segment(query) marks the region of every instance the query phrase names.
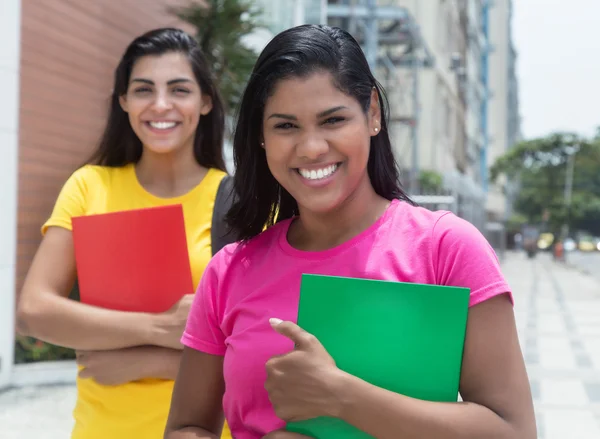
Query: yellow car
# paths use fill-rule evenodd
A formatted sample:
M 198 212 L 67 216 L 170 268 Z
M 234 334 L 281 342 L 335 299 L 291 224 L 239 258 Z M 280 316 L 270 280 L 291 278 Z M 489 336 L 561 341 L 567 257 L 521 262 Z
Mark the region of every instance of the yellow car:
M 589 252 L 597 251 L 598 249 L 597 244 L 594 242 L 590 240 L 582 240 L 578 242 L 578 247 L 580 251 Z

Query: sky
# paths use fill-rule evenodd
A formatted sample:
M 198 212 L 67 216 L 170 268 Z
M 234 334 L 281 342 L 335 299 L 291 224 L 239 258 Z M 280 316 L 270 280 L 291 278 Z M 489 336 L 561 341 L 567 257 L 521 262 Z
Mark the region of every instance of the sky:
M 569 131 L 588 136 L 593 135 L 600 123 L 600 26 L 598 26 L 600 14 L 600 0 L 513 0 L 514 9 L 513 26 L 513 37 L 518 54 L 517 69 L 520 91 L 520 110 L 522 118 L 522 130 L 525 138 L 540 137 L 555 131 Z

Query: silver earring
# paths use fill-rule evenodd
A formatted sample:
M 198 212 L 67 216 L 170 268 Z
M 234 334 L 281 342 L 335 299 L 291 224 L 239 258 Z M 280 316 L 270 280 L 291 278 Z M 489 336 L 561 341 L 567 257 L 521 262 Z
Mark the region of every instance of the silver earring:
M 379 130 L 379 128 L 375 127 L 374 130 L 376 132 L 380 131 Z
M 264 142 L 263 142 L 261 142 L 261 146 L 263 146 L 264 148 L 265 144 Z

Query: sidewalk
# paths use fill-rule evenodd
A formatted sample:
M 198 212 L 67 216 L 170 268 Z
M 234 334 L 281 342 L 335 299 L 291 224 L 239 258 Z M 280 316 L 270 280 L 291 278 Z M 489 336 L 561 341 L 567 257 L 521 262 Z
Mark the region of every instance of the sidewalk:
M 539 439 L 571 438 L 576 439 L 600 438 L 600 282 L 580 271 L 553 262 L 548 254 L 540 254 L 533 261 L 520 254 L 512 254 L 503 265 L 503 269 L 515 293 L 515 310 L 521 343 L 528 369 L 537 415 Z
M 527 365 L 537 413 L 539 439 L 600 439 L 600 281 L 579 271 L 553 262 L 547 254 L 541 254 L 531 261 L 523 254 L 509 253 L 502 264 L 503 270 L 514 292 L 516 317 L 522 347 Z M 71 414 L 75 399 L 74 386 L 56 386 L 54 387 L 14 389 L 0 394 L 0 438 L 5 439 L 68 439 L 72 423 Z
M 75 403 L 75 386 L 48 386 L 39 388 L 29 387 L 9 390 L 0 394 L 0 438 L 5 439 L 69 439 L 73 423 L 71 413 Z

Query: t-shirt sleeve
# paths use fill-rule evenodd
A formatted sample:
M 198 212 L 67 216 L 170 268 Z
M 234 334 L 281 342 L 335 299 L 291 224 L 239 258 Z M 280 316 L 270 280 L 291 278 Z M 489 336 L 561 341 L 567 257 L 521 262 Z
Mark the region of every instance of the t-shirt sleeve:
M 501 270 L 499 261 L 493 248 L 475 226 L 451 213 L 446 213 L 438 219 L 433 229 L 432 246 L 432 262 L 434 266 L 436 275 L 436 283 L 442 285 L 464 287 L 471 289 L 469 307 L 501 294 L 508 294 L 510 300 L 514 304 L 512 292 Z
M 188 318 L 181 342 L 184 346 L 213 355 L 224 355 L 226 350 L 225 341 L 225 336 L 220 326 L 220 309 L 218 300 L 219 288 L 219 272 L 221 272 L 224 264 L 223 259 L 223 252 L 221 252 L 211 259 L 202 277 L 189 313 Z
M 81 216 L 85 214 L 87 205 L 86 200 L 88 189 L 88 182 L 90 171 L 86 166 L 74 172 L 65 183 L 60 192 L 50 217 L 43 225 L 41 231 L 43 236 L 49 227 L 56 226 L 64 228 L 68 230 L 72 230 L 72 217 Z

